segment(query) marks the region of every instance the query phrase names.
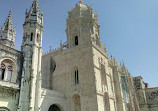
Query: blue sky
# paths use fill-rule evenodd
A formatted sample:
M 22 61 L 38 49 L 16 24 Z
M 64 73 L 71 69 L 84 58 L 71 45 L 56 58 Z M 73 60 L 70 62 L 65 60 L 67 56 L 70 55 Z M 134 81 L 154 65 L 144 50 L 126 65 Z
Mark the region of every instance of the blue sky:
M 118 63 L 123 60 L 124 60 L 126 66 L 133 76 L 139 76 L 139 75 L 143 77 L 145 82 L 148 82 L 151 87 L 158 87 L 158 4 L 158 0 L 83 0 L 84 3 L 91 5 L 95 12 L 97 12 L 99 17 L 99 22 L 101 26 L 100 36 L 102 43 L 106 45 L 109 56 L 112 54 L 116 59 Z M 66 26 L 66 19 L 68 14 L 68 10 L 74 7 L 79 0 L 39 0 L 41 12 L 42 10 L 44 14 L 44 27 L 43 44 L 43 48 L 44 52 L 48 51 L 51 45 L 53 49 L 59 46 L 60 40 L 66 41 L 66 36 L 65 32 Z M 22 26 L 24 22 L 25 10 L 31 6 L 33 0 L 0 0 L 0 26 L 2 26 L 5 21 L 10 9 L 13 11 L 12 16 L 13 20 L 13 24 L 16 30 L 16 39 L 15 41 L 16 45 L 16 49 L 20 50 L 23 34 L 23 30 Z

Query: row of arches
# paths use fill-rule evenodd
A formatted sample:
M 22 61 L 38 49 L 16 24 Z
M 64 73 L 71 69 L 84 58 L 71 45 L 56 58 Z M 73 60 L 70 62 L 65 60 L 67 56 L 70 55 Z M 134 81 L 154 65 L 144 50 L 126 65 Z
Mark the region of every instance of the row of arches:
M 73 96 L 73 102 L 74 106 L 73 104 L 74 108 L 74 111 L 81 111 L 81 107 L 80 96 L 77 94 Z M 63 111 L 63 109 L 58 105 L 54 104 L 50 106 L 48 110 L 49 111 Z M 105 101 L 105 105 L 107 105 L 105 107 L 106 111 L 110 111 L 110 104 L 108 100 L 109 100 L 109 97 L 106 95 L 105 94 L 106 97 L 104 101 Z M 4 107 L 0 107 L 0 111 L 10 111 L 8 108 Z
M 73 110 L 76 111 L 81 111 L 81 103 L 80 96 L 77 94 L 75 94 L 72 99 L 73 105 Z M 110 111 L 110 104 L 109 97 L 107 93 L 105 93 L 104 96 L 104 108 L 106 111 Z M 48 111 L 62 111 L 64 110 L 60 107 L 59 106 L 59 105 L 54 104 L 50 106 Z

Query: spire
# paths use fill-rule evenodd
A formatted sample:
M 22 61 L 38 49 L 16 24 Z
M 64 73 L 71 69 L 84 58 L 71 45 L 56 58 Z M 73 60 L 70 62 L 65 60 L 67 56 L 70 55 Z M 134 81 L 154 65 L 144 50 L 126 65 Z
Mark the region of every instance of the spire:
M 83 4 L 83 1 L 81 0 L 79 2 L 79 4 Z
M 30 13 L 35 13 L 40 12 L 39 4 L 38 0 L 34 0 L 32 5 L 30 9 Z
M 8 29 L 13 30 L 12 19 L 12 11 L 10 9 L 8 17 L 5 22 L 1 29 L 2 30 L 10 30 Z
M 50 49 L 49 51 L 51 54 L 52 47 L 50 45 Z
M 125 69 L 125 64 L 123 60 L 123 66 Z
M 43 13 L 40 13 L 40 9 L 38 0 L 34 0 L 31 6 L 29 12 L 28 10 L 28 13 L 26 9 L 25 18 L 25 23 L 23 24 L 27 23 L 31 23 L 29 22 L 36 23 L 43 25 Z
M 104 44 L 104 52 L 107 53 L 106 46 Z
M 14 48 L 15 34 L 15 29 L 13 28 L 12 21 L 12 12 L 10 9 L 9 14 L 4 24 L 1 28 L 0 33 L 0 43 L 1 43 L 12 48 Z
M 120 60 L 120 62 L 120 67 L 122 64 Z
M 122 69 L 125 73 L 126 71 L 126 69 L 124 61 L 123 62 Z
M 111 53 L 111 59 L 112 61 L 112 57 L 113 57 Z

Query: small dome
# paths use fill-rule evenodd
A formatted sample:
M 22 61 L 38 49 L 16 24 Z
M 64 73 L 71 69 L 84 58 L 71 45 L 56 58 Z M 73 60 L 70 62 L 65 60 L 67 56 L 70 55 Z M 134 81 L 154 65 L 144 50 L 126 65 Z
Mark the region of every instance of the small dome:
M 78 5 L 77 3 L 76 5 L 70 12 L 71 19 L 74 19 L 79 17 L 90 18 L 91 18 L 93 14 L 92 9 L 87 5 L 82 3 L 84 2 L 80 1 Z

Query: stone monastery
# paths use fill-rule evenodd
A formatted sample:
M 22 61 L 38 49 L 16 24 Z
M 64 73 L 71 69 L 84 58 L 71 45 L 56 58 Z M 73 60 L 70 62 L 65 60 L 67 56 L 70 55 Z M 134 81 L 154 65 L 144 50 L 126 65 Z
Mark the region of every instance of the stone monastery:
M 106 47 L 101 44 L 100 37 L 100 26 L 98 23 L 98 18 L 97 14 L 94 14 L 92 8 L 85 4 L 80 0 L 78 4 L 75 5 L 73 9 L 68 12 L 67 25 L 66 31 L 67 39 L 66 43 L 60 43 L 60 48 L 54 50 L 50 50 L 47 54 L 43 54 L 42 47 L 43 23 L 43 15 L 40 11 L 38 0 L 34 0 L 30 10 L 25 12 L 25 18 L 23 26 L 23 41 L 21 45 L 21 51 L 14 49 L 15 31 L 12 24 L 12 12 L 10 11 L 8 17 L 0 30 L 0 111 L 158 111 L 158 88 L 149 88 L 147 83 L 143 82 L 142 77 L 132 77 L 125 67 L 124 63 L 119 65 L 115 61 L 114 57 L 108 57 Z

